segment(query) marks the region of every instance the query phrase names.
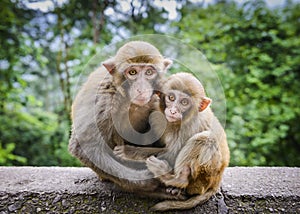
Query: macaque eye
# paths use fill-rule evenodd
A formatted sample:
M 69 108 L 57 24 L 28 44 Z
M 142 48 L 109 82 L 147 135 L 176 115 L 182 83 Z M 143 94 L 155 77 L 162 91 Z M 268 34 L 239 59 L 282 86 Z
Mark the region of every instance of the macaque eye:
M 186 99 L 182 99 L 181 102 L 181 104 L 185 106 L 189 104 L 189 101 Z
M 153 74 L 154 73 L 152 69 L 147 69 L 145 73 L 145 74 L 149 76 Z
M 172 94 L 171 93 L 168 97 L 169 100 L 171 101 L 175 101 L 175 96 Z
M 131 75 L 136 75 L 137 73 L 138 72 L 134 69 L 130 69 L 132 70 L 129 70 L 128 74 Z

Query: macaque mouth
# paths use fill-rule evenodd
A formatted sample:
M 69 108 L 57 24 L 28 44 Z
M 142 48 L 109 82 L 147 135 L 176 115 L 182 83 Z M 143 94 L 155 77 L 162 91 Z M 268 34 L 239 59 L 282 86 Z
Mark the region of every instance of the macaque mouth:
M 176 122 L 181 121 L 181 118 L 179 118 L 175 116 L 170 115 L 166 115 L 166 120 L 167 118 L 168 122 Z
M 150 94 L 147 92 L 144 92 L 140 93 L 133 98 L 133 100 L 137 100 L 141 101 L 146 100 L 150 100 L 151 98 L 151 94 Z
M 142 96 L 138 96 L 132 99 L 131 102 L 133 103 L 141 106 L 146 104 L 150 101 L 150 97 L 146 97 L 141 95 Z
M 133 99 L 136 101 L 141 102 L 146 102 L 147 101 L 148 103 L 149 99 L 147 98 L 142 97 L 138 97 Z
M 149 98 L 141 95 L 142 96 L 138 96 L 133 99 L 136 100 L 142 100 L 140 101 L 145 100 L 149 100 Z

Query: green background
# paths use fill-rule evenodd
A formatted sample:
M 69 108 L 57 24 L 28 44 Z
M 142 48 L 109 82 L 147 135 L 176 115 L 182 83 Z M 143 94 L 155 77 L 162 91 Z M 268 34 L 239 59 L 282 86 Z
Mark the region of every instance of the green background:
M 300 104 L 300 6 L 299 2 L 285 1 L 279 5 L 267 4 L 263 1 L 214 1 L 210 4 L 200 2 L 178 1 L 172 14 L 168 7 L 164 7 L 152 1 L 133 1 L 124 6 L 124 1 L 104 0 L 70 0 L 63 3 L 52 1 L 48 9 L 40 10 L 27 0 L 1 0 L 0 5 L 0 127 L 0 164 L 5 166 L 16 165 L 53 166 L 80 166 L 79 162 L 68 153 L 67 147 L 70 130 L 70 109 L 78 78 L 87 62 L 107 44 L 140 34 L 164 34 L 173 36 L 185 43 L 199 49 L 206 56 L 221 82 L 226 98 L 226 131 L 231 152 L 231 166 L 251 166 L 255 165 L 274 166 L 300 166 Z M 45 4 L 49 1 L 37 2 Z

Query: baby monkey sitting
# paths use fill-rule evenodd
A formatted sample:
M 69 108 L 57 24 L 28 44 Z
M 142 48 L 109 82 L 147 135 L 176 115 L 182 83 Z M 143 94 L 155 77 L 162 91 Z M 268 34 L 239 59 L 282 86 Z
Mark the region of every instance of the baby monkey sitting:
M 160 96 L 161 100 L 160 109 L 164 114 L 168 122 L 166 129 L 160 140 L 166 146 L 159 151 L 155 148 L 146 147 L 137 149 L 138 148 L 128 145 L 115 148 L 116 155 L 130 159 L 134 159 L 145 160 L 148 168 L 162 183 L 171 188 L 166 189 L 172 194 L 177 193 L 177 191 L 184 188 L 189 197 L 187 200 L 180 201 L 176 200 L 170 201 L 164 201 L 155 205 L 152 209 L 158 211 L 162 211 L 174 209 L 189 209 L 208 200 L 213 195 L 217 192 L 220 186 L 224 169 L 228 166 L 230 157 L 229 150 L 224 129 L 210 108 L 211 99 L 207 98 L 203 87 L 199 80 L 189 73 L 177 73 L 169 77 L 163 85 L 163 92 Z M 154 127 L 159 129 L 160 124 L 155 124 Z

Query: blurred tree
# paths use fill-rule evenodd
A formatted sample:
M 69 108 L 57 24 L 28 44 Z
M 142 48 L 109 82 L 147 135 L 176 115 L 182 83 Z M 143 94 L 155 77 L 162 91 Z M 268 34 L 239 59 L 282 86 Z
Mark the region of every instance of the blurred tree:
M 297 91 L 300 86 L 299 67 L 300 63 L 299 10 L 300 5 L 288 1 L 284 7 L 274 10 L 267 7 L 264 1 L 249 1 L 240 6 L 232 1 L 220 1 L 219 3 L 203 8 L 184 7 L 181 12 L 183 19 L 178 23 L 174 23 L 183 39 L 190 42 L 201 49 L 212 63 L 219 65 L 217 71 L 222 81 L 227 99 L 227 131 L 232 154 L 231 165 L 277 165 L 300 166 L 299 152 L 300 148 L 299 122 L 300 108 L 297 103 L 300 97 Z
M 10 119 L 6 113 L 14 111 L 13 106 L 14 103 L 23 103 L 28 97 L 24 96 L 20 96 L 20 92 L 25 88 L 27 84 L 21 77 L 23 72 L 19 69 L 20 61 L 29 51 L 22 44 L 24 41 L 24 35 L 20 35 L 21 30 L 26 23 L 33 17 L 33 12 L 29 10 L 23 9 L 17 5 L 21 5 L 20 2 L 13 3 L 8 0 L 5 0 L 0 3 L 0 32 L 1 38 L 0 42 L 1 46 L 0 53 L 0 118 L 1 122 L 0 133 L 0 164 L 10 165 L 14 162 L 25 164 L 26 162 L 26 158 L 13 154 L 17 143 L 13 140 L 9 141 L 6 140 L 5 135 L 9 133 L 11 129 L 1 128 L 7 124 L 7 121 L 11 122 Z
M 142 30 L 147 25 L 153 28 L 160 16 L 150 17 L 150 13 L 157 14 L 164 13 L 146 1 L 132 1 L 129 5 L 132 13 L 128 15 L 124 7 L 124 2 L 119 2 L 112 0 L 75 0 L 62 3 L 52 0 L 53 6 L 45 10 L 30 9 L 30 2 L 5 0 L 0 2 L 1 14 L 1 48 L 1 82 L 0 86 L 1 96 L 0 128 L 1 142 L 0 152 L 1 158 L 1 164 L 24 164 L 26 159 L 28 165 L 67 165 L 78 164 L 68 153 L 67 148 L 70 126 L 70 109 L 72 101 L 72 92 L 76 85 L 77 80 L 85 65 L 93 55 L 105 45 L 111 42 L 113 34 L 120 33 L 119 39 L 130 34 L 128 28 L 134 33 L 138 31 L 134 26 L 139 26 Z
M 277 165 L 300 166 L 300 138 L 298 120 L 300 112 L 298 100 L 300 53 L 300 26 L 299 22 L 300 12 L 300 4 L 287 0 L 285 6 L 276 9 L 267 7 L 264 1 L 249 1 L 243 4 L 232 0 L 222 0 L 205 6 L 204 2 L 178 1 L 176 7 L 178 14 L 177 18 L 169 19 L 170 9 L 156 1 L 76 0 L 64 1 L 50 1 L 53 5 L 45 10 L 32 9 L 30 1 L 4 0 L 0 2 L 0 73 L 0 165 L 78 165 L 77 161 L 69 155 L 67 148 L 70 126 L 69 113 L 78 78 L 85 69 L 87 62 L 107 44 L 138 34 L 161 33 L 173 34 L 185 42 L 198 48 L 206 55 L 218 74 L 224 87 L 227 99 L 227 132 L 232 154 L 232 165 Z M 95 66 L 99 65 L 101 61 L 94 60 Z
M 45 39 L 40 35 L 44 33 L 44 25 L 38 23 L 42 16 L 41 11 L 32 10 L 28 8 L 24 1 L 18 1 L 12 2 L 7 0 L 0 2 L 1 13 L 0 17 L 1 21 L 1 36 L 0 65 L 1 69 L 0 88 L 1 98 L 0 117 L 0 163 L 6 165 L 21 165 L 25 164 L 34 165 L 59 165 L 62 159 L 72 159 L 66 149 L 63 157 L 55 156 L 55 148 L 61 149 L 61 142 L 67 143 L 69 126 L 59 127 L 59 119 L 55 114 L 42 110 L 43 102 L 36 98 L 45 96 L 45 93 L 40 93 L 45 85 L 43 80 L 50 76 L 46 68 L 48 60 L 43 54 L 42 44 L 45 44 Z M 72 165 L 78 163 L 78 161 L 69 161 Z M 51 141 L 55 139 L 58 141 Z
M 20 79 L 21 71 L 13 67 L 18 65 L 21 57 L 26 55 L 28 49 L 24 48 L 25 47 L 20 45 L 23 41 L 24 37 L 20 37 L 19 34 L 24 24 L 28 22 L 33 16 L 32 12 L 21 8 L 17 6 L 16 7 L 17 3 L 13 3 L 8 0 L 1 1 L 0 13 L 0 17 L 1 21 L 0 26 L 0 32 L 1 38 L 0 42 L 1 46 L 0 53 L 0 95 L 0 111 L 2 111 L 5 106 L 5 102 L 9 95 L 14 89 L 13 82 L 18 82 L 20 86 L 24 86 L 25 82 Z

